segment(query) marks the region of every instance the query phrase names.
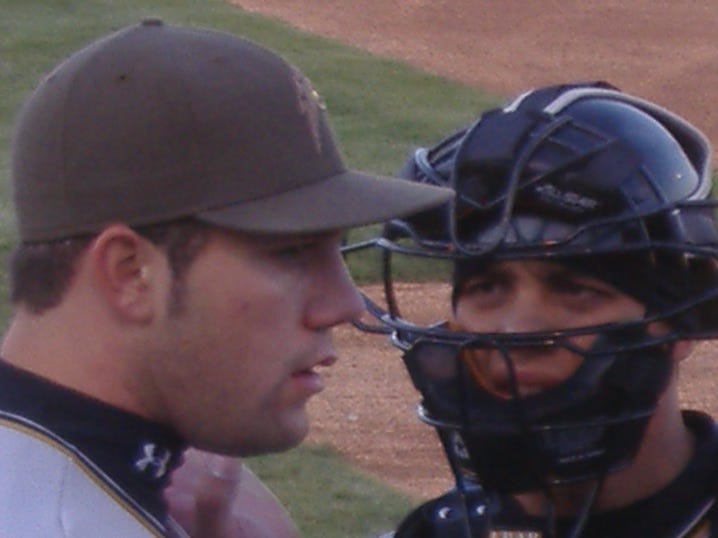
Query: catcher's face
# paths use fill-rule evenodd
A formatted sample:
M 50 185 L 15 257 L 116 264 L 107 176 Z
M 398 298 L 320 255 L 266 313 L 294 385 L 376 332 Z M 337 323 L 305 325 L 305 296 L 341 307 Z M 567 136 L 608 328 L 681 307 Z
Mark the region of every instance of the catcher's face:
M 458 330 L 480 333 L 520 333 L 561 330 L 621 321 L 640 319 L 645 310 L 643 305 L 605 282 L 576 272 L 556 263 L 533 260 L 502 261 L 490 265 L 464 281 L 460 286 L 452 323 Z M 519 396 L 530 396 L 564 381 L 575 371 L 582 359 L 578 354 L 560 346 L 511 348 L 508 354 L 513 365 Z M 513 395 L 506 358 L 497 349 L 471 349 L 464 352 L 463 358 L 468 369 L 482 386 L 499 397 L 508 398 Z M 587 350 L 595 339 L 594 334 L 572 337 L 571 344 Z

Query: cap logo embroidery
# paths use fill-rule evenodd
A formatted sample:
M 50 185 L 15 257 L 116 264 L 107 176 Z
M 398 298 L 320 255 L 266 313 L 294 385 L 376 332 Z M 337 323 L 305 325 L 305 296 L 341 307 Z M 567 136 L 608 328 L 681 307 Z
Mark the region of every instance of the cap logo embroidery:
M 309 131 L 314 142 L 317 153 L 321 153 L 322 149 L 322 144 L 320 126 L 320 114 L 326 107 L 319 94 L 314 88 L 308 78 L 294 68 L 293 73 L 293 80 L 296 88 L 299 112 L 305 117 Z

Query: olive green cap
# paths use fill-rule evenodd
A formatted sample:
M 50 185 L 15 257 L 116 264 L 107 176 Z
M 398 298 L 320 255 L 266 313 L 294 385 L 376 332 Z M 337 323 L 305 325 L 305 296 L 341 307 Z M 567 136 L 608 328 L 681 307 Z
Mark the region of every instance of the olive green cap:
M 96 232 L 114 221 L 139 226 L 190 216 L 226 228 L 255 233 L 308 233 L 353 227 L 419 211 L 449 200 L 452 191 L 393 178 L 383 178 L 346 169 L 328 124 L 324 104 L 305 76 L 276 54 L 248 40 L 223 32 L 165 24 L 153 18 L 94 42 L 68 58 L 47 75 L 22 108 L 15 127 L 12 150 L 12 182 L 20 239 L 25 242 L 45 241 Z

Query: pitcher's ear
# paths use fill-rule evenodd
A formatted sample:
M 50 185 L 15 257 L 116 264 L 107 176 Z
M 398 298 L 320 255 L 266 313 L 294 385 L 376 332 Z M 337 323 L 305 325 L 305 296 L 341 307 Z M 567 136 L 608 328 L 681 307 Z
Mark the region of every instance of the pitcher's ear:
M 109 308 L 119 317 L 129 322 L 144 323 L 152 318 L 154 305 L 153 296 L 153 264 L 157 255 L 157 248 L 126 225 L 118 224 L 108 226 L 94 239 L 89 252 L 89 262 L 99 290 Z

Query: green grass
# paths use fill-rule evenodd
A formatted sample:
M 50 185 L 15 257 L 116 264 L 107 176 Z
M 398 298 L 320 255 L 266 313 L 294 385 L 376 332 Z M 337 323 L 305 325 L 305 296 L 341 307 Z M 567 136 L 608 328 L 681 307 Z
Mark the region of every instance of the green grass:
M 302 446 L 287 453 L 250 459 L 246 462 L 271 488 L 283 501 L 305 538 L 341 537 L 346 538 L 366 538 L 394 529 L 400 520 L 416 502 L 390 489 L 379 482 L 352 469 L 335 450 L 324 446 Z
M 398 168 L 412 147 L 432 143 L 448 132 L 468 122 L 497 99 L 464 86 L 431 76 L 397 62 L 377 58 L 361 51 L 297 31 L 286 24 L 244 12 L 223 2 L 210 0 L 0 0 L 0 203 L 0 291 L 6 296 L 7 277 L 3 267 L 15 238 L 9 196 L 8 179 L 10 135 L 14 118 L 21 104 L 43 74 L 68 54 L 98 37 L 149 16 L 158 16 L 169 22 L 212 27 L 244 35 L 281 53 L 311 78 L 327 103 L 335 130 L 349 166 L 390 175 Z M 411 505 L 410 500 L 359 473 L 330 449 L 318 447 L 301 447 L 286 454 L 255 459 L 249 463 L 287 505 L 306 537 L 365 537 L 392 528 Z M 0 328 L 6 324 L 9 311 L 6 300 L 0 303 Z

